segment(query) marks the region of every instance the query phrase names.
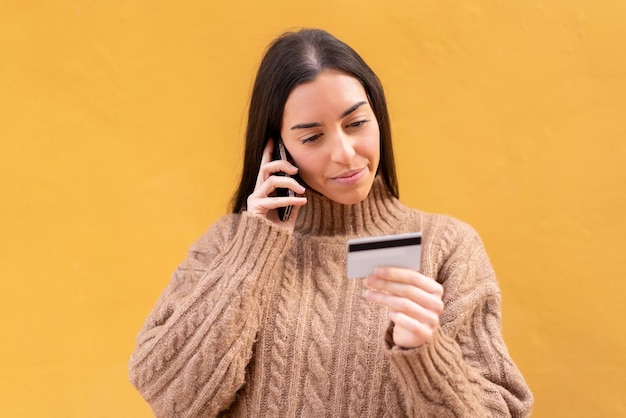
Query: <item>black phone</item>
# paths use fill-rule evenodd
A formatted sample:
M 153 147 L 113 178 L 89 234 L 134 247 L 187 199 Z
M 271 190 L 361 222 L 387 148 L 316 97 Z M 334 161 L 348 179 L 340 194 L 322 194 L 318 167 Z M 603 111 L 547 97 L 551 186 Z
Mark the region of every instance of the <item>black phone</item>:
M 288 155 L 283 143 L 281 139 L 279 138 L 274 141 L 273 160 L 284 160 L 288 161 Z M 277 208 L 279 217 L 281 221 L 285 222 L 289 220 L 293 206 L 289 204 L 289 206 Z M 277 196 L 282 197 L 295 197 L 295 193 L 291 189 L 283 188 L 277 188 L 276 191 Z M 279 172 L 274 175 L 278 175 L 290 177 L 287 173 Z

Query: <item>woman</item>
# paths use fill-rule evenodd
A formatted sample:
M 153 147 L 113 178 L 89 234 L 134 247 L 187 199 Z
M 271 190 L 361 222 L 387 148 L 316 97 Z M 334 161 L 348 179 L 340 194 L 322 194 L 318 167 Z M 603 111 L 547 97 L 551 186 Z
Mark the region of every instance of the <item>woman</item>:
M 218 220 L 190 249 L 188 258 L 179 266 L 142 329 L 130 365 L 131 380 L 159 417 L 247 416 L 446 417 L 528 416 L 533 399 L 522 377 L 507 352 L 500 330 L 500 291 L 481 240 L 471 227 L 454 219 L 407 208 L 399 202 L 388 115 L 383 90 L 376 76 L 354 50 L 322 30 L 304 30 L 281 35 L 269 48 L 260 66 L 252 93 L 246 137 L 245 159 L 240 185 L 233 199 L 233 213 Z M 351 238 L 422 231 L 421 271 L 381 266 L 371 276 L 358 280 L 346 279 L 347 240 Z M 291 160 L 272 160 L 272 150 L 281 140 Z M 278 217 L 278 207 L 294 206 L 288 221 Z M 276 197 L 277 187 L 294 191 L 292 196 Z

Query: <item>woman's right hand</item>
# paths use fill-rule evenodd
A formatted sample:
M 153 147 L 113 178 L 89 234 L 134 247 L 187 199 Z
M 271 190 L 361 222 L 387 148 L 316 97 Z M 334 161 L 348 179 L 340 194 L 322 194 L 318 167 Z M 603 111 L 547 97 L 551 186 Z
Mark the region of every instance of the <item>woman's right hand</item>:
M 262 216 L 291 232 L 294 228 L 298 210 L 302 206 L 307 203 L 306 197 L 276 197 L 275 188 L 286 188 L 291 190 L 300 195 L 304 193 L 305 188 L 299 184 L 296 180 L 290 177 L 274 175 L 275 173 L 282 172 L 292 175 L 296 175 L 299 169 L 287 161 L 283 160 L 272 160 L 272 152 L 274 144 L 274 139 L 269 139 L 264 150 L 254 191 L 247 199 L 247 212 L 257 216 Z M 284 222 L 279 218 L 277 208 L 283 207 L 293 205 L 291 215 L 288 221 Z

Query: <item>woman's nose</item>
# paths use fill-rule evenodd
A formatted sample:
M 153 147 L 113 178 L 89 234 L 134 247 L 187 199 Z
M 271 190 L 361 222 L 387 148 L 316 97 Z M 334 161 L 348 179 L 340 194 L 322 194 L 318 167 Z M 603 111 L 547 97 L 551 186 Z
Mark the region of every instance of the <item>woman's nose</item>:
M 335 162 L 342 164 L 349 164 L 352 160 L 356 153 L 354 147 L 353 140 L 349 136 L 342 132 L 340 132 L 335 135 L 335 139 L 332 143 L 331 159 Z

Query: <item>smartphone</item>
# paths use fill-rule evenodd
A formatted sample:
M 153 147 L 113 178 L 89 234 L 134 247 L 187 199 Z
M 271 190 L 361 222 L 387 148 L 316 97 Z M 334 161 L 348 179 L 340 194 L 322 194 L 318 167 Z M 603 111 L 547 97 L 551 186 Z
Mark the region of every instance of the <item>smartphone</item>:
M 348 243 L 347 270 L 347 277 L 352 279 L 366 276 L 372 274 L 377 266 L 387 266 L 402 267 L 412 269 L 416 271 L 420 269 L 421 259 L 421 242 L 422 236 L 421 232 L 351 239 Z
M 284 146 L 283 141 L 279 138 L 274 140 L 273 160 L 283 160 L 288 161 L 286 148 Z M 293 206 L 289 204 L 289 206 L 277 208 L 279 217 L 281 221 L 285 222 L 289 220 Z M 295 197 L 295 193 L 291 189 L 283 188 L 277 188 L 276 193 L 278 197 Z M 290 177 L 287 173 L 279 172 L 274 174 L 275 175 L 285 176 Z

